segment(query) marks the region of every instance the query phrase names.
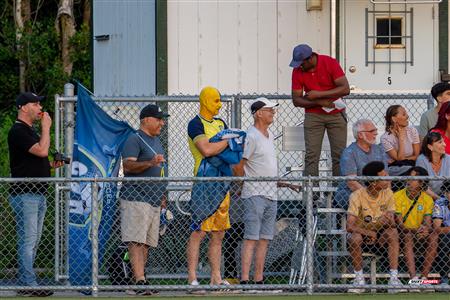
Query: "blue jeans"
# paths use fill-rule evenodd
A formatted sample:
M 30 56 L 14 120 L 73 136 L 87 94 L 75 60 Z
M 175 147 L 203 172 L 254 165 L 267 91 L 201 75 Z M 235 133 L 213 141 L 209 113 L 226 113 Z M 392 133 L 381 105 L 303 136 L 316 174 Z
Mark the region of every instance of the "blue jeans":
M 42 234 L 43 225 L 46 209 L 46 198 L 42 195 L 29 193 L 17 195 L 11 196 L 10 195 L 9 202 L 15 214 L 16 222 L 19 269 L 19 281 L 21 285 L 32 286 L 37 286 L 36 276 L 33 267 L 39 242 Z

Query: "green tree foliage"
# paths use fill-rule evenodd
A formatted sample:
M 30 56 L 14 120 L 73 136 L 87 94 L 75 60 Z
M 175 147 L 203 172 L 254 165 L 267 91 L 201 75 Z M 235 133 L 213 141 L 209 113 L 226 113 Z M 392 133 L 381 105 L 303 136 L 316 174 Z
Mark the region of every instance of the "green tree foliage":
M 73 50 L 71 54 L 72 60 L 74 63 L 73 69 L 72 78 L 76 79 L 82 83 L 90 90 L 93 90 L 91 85 L 92 81 L 91 74 L 92 76 L 91 67 L 91 49 L 90 45 L 91 35 L 90 29 L 87 25 L 82 25 L 81 27 L 73 37 L 71 41 L 73 48 Z
M 1 68 L 0 77 L 0 114 L 8 110 L 12 107 L 11 102 L 14 98 L 18 90 L 19 85 L 18 70 L 18 62 L 16 54 L 15 33 L 13 20 L 3 19 L 0 22 L 0 64 Z
M 2 155 L 0 155 L 0 177 L 7 177 L 10 175 L 9 164 L 8 146 L 7 141 L 8 132 L 14 121 L 14 117 L 12 114 L 8 113 L 2 113 L 1 118 L 2 118 L 2 122 L 0 124 L 0 140 L 2 141 L 0 144 L 0 153 L 2 153 Z
M 39 1 L 31 0 L 31 20 L 26 23 L 22 34 L 20 51 L 17 50 L 16 31 L 14 19 L 13 1 L 5 0 L 0 0 L 0 121 L 0 152 L 0 176 L 8 176 L 9 172 L 8 152 L 6 139 L 8 131 L 16 114 L 15 99 L 20 91 L 19 84 L 19 59 L 26 62 L 26 85 L 28 90 L 47 97 L 43 104 L 44 110 L 50 112 L 53 116 L 54 104 L 54 95 L 63 93 L 64 84 L 73 78 L 81 82 L 91 89 L 91 67 L 90 28 L 86 25 L 82 25 L 82 7 L 83 1 L 74 1 L 74 11 L 78 26 L 76 34 L 72 37 L 71 41 L 73 48 L 71 55 L 74 64 L 73 71 L 70 77 L 63 72 L 61 54 L 58 37 L 55 27 L 55 19 L 57 15 L 59 1 Z
M 15 99 L 19 92 L 19 60 L 23 60 L 27 66 L 25 75 L 27 90 L 48 97 L 43 104 L 44 110 L 49 112 L 53 117 L 54 103 L 54 95 L 63 93 L 64 84 L 73 78 L 78 80 L 90 89 L 91 79 L 91 72 L 90 29 L 87 24 L 82 26 L 82 6 L 85 0 L 74 0 L 74 8 L 75 18 L 78 25 L 76 34 L 71 39 L 73 49 L 71 56 L 73 63 L 73 72 L 71 78 L 63 72 L 60 46 L 55 27 L 55 21 L 58 10 L 58 0 L 30 0 L 31 12 L 31 19 L 25 25 L 20 42 L 22 47 L 17 47 L 16 30 L 14 19 L 13 0 L 0 0 L 0 154 L 0 177 L 10 177 L 8 147 L 7 140 L 8 132 L 16 117 Z M 0 228 L 0 260 L 0 279 L 6 278 L 10 279 L 12 275 L 4 274 L 3 270 L 16 267 L 16 237 L 13 214 L 7 200 L 8 192 L 8 185 L 0 185 L 0 217 L 2 221 Z M 36 265 L 44 267 L 51 272 L 53 270 L 54 252 L 54 196 L 53 187 L 48 190 L 48 207 L 42 240 L 46 242 L 45 251 L 39 250 Z

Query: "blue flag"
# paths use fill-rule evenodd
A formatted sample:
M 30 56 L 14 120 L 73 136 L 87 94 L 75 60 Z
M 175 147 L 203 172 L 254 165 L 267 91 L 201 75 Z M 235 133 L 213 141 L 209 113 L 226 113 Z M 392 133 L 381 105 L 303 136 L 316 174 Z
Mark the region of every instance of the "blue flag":
M 75 138 L 73 153 L 72 178 L 83 177 L 89 178 L 100 177 L 116 177 L 120 166 L 120 156 L 123 145 L 127 138 L 134 130 L 125 122 L 114 120 L 95 103 L 83 86 L 78 85 L 78 94 L 76 115 Z M 92 192 L 90 183 L 72 183 L 70 194 L 69 227 L 69 278 L 72 285 L 91 285 L 92 264 L 91 238 L 91 198 Z M 99 234 L 99 263 L 101 263 L 107 242 L 110 237 L 117 209 L 117 185 L 113 183 L 98 182 L 99 214 L 100 219 Z

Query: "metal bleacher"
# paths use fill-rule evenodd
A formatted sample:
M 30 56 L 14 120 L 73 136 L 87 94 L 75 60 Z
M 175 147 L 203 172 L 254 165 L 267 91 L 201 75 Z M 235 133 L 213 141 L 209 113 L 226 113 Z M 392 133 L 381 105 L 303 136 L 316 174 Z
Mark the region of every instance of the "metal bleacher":
M 322 273 L 326 274 L 320 282 L 330 284 L 336 279 L 345 281 L 354 278 L 354 274 L 351 270 L 351 265 L 350 254 L 347 248 L 346 210 L 339 208 L 333 208 L 332 198 L 336 189 L 332 182 L 326 181 L 313 188 L 313 193 L 315 193 L 315 225 L 315 247 L 317 256 L 325 259 L 325 269 Z M 305 151 L 305 143 L 303 126 L 300 123 L 298 126 L 284 127 L 282 149 L 284 151 Z M 390 274 L 379 272 L 379 264 L 381 257 L 371 253 L 363 253 L 363 258 L 366 262 L 365 265 L 369 267 L 369 273 L 365 273 L 364 276 L 369 279 L 371 284 L 375 285 L 377 279 L 388 278 Z M 326 176 L 331 175 L 331 167 L 330 146 L 328 138 L 325 134 L 322 146 L 322 153 L 319 165 L 319 173 Z M 300 250 L 294 252 L 292 262 L 291 278 L 290 283 L 303 283 L 301 276 L 297 277 L 297 273 L 305 272 L 305 268 L 302 264 L 306 263 L 305 258 L 300 258 L 300 263 L 294 256 L 305 254 Z M 282 176 L 286 176 L 294 172 L 303 172 L 304 166 L 302 162 L 297 165 L 286 167 L 286 171 Z M 325 241 L 325 249 L 318 250 L 317 240 L 322 237 Z M 301 242 L 306 241 L 299 233 L 297 238 L 299 247 L 306 248 Z M 409 274 L 405 273 L 400 273 L 399 278 L 409 278 Z M 430 277 L 438 278 L 439 274 L 430 274 Z M 400 253 L 400 258 L 404 256 Z

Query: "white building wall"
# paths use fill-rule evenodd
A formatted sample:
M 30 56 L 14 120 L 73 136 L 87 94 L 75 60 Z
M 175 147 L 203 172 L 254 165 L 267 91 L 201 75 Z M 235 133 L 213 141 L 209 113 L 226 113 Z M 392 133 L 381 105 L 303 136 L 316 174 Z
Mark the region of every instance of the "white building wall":
M 330 12 L 329 1 L 322 1 L 322 11 L 306 11 L 306 0 L 275 0 L 271 1 L 233 0 L 168 0 L 168 94 L 198 94 L 202 87 L 209 85 L 216 86 L 223 94 L 246 93 L 290 93 L 292 69 L 288 66 L 291 58 L 293 47 L 300 43 L 309 43 L 315 51 L 324 54 L 330 54 Z

